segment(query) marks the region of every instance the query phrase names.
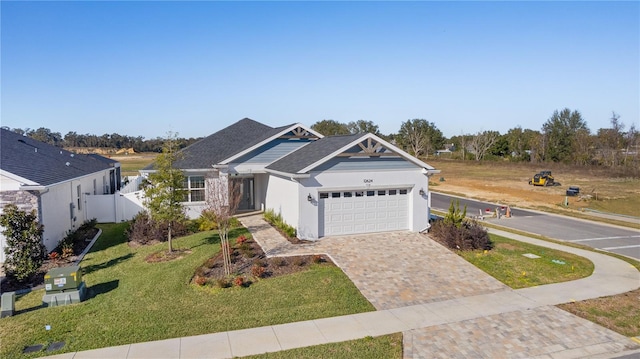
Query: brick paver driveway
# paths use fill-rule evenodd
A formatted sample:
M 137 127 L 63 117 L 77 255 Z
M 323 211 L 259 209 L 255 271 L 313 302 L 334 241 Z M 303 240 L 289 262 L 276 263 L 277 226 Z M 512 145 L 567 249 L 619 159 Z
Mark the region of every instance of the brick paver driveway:
M 510 289 L 504 285 L 423 234 L 406 231 L 327 237 L 313 243 L 294 245 L 285 240 L 274 230 L 261 219 L 251 216 L 240 219 L 249 228 L 268 255 L 276 255 L 327 254 L 343 270 L 368 300 L 379 310 L 446 300 Z

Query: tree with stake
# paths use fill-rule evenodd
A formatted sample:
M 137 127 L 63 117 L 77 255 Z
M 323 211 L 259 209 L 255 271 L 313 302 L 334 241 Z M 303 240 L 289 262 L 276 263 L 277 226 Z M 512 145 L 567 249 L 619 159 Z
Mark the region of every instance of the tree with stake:
M 241 199 L 240 180 L 234 179 L 229 179 L 228 175 L 221 173 L 217 170 L 213 170 L 208 179 L 208 189 L 206 193 L 206 199 L 208 210 L 212 212 L 218 225 L 218 230 L 221 243 L 221 248 L 223 259 L 223 264 L 225 275 L 231 275 L 231 253 L 229 241 L 229 232 L 231 228 L 231 221 L 239 205 Z
M 144 189 L 146 199 L 145 203 L 150 213 L 151 218 L 158 223 L 167 223 L 168 227 L 167 237 L 169 253 L 173 251 L 172 244 L 172 224 L 183 222 L 186 218 L 185 212 L 182 203 L 185 199 L 187 192 L 185 189 L 185 177 L 182 171 L 173 167 L 175 162 L 179 159 L 179 155 L 177 151 L 176 134 L 169 133 L 168 137 L 163 146 L 163 152 L 156 158 L 155 165 L 155 172 L 151 173 L 148 178 L 149 183 Z
M 0 225 L 4 226 L 2 233 L 6 239 L 6 243 L 5 252 L 6 256 L 4 267 L 7 274 L 21 282 L 27 280 L 37 272 L 44 260 L 46 251 L 42 243 L 42 236 L 44 229 L 42 225 L 38 223 L 36 211 L 32 210 L 30 213 L 20 210 L 15 204 L 8 204 L 4 207 L 2 215 L 0 215 Z

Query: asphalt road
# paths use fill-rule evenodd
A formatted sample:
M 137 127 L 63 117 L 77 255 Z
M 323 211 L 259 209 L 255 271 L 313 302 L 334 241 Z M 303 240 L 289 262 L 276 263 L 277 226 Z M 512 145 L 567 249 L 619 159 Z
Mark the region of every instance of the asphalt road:
M 467 204 L 467 216 L 474 217 L 485 214 L 484 221 L 496 223 L 502 226 L 540 235 L 550 238 L 565 241 L 578 243 L 600 249 L 640 259 L 640 231 L 580 219 L 528 210 L 511 208 L 511 218 L 505 218 L 506 208 L 497 203 L 489 203 L 432 192 L 431 204 L 433 209 L 447 212 L 452 200 L 459 200 L 461 209 Z M 494 217 L 497 207 L 501 215 L 500 220 Z

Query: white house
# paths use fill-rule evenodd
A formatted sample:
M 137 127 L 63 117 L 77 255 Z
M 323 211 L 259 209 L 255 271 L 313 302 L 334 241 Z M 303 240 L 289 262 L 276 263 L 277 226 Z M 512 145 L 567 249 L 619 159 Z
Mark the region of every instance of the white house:
M 230 177 L 242 180 L 242 198 L 239 210 L 251 210 L 272 209 L 283 216 L 284 221 L 295 227 L 300 239 L 317 239 L 325 236 L 398 230 L 423 231 L 429 227 L 429 211 L 430 201 L 428 177 L 439 171 L 373 134 L 361 134 L 325 137 L 302 124 L 295 124 L 274 128 L 246 118 L 211 135 L 181 151 L 181 159 L 174 164 L 187 175 L 188 200 L 185 204 L 190 217 L 197 217 L 205 207 L 206 192 L 214 180 L 228 182 Z M 153 171 L 153 164 L 141 171 L 144 175 Z M 211 179 L 211 172 L 216 172 L 217 179 Z
M 8 203 L 16 204 L 20 209 L 27 211 L 36 210 L 39 222 L 44 225 L 43 242 L 48 251 L 53 250 L 69 231 L 75 230 L 84 222 L 91 219 L 88 215 L 87 196 L 94 195 L 113 194 L 120 189 L 120 164 L 116 161 L 97 155 L 86 155 L 76 154 L 62 149 L 21 135 L 5 129 L 0 129 L 1 134 L 0 187 L 0 211 Z M 0 262 L 4 262 L 5 239 L 0 233 Z

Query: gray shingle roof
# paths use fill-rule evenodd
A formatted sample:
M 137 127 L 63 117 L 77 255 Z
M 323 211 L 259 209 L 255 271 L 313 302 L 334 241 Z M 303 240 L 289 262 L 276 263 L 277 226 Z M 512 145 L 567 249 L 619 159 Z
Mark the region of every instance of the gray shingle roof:
M 345 146 L 353 142 L 366 135 L 364 132 L 359 134 L 336 136 L 328 136 L 317 140 L 291 153 L 272 163 L 265 168 L 268 169 L 281 172 L 294 174 Z
M 80 177 L 114 167 L 117 162 L 98 155 L 88 155 L 76 154 L 62 149 L 21 135 L 5 129 L 0 129 L 1 135 L 0 167 L 2 170 L 29 180 L 41 185 L 46 186 Z
M 273 128 L 248 118 L 245 118 L 181 150 L 180 155 L 182 158 L 175 163 L 175 167 L 181 169 L 198 169 L 211 168 L 212 165 L 219 164 L 223 161 L 265 140 L 292 125 Z M 152 164 L 144 168 L 144 170 L 152 170 L 154 165 Z

